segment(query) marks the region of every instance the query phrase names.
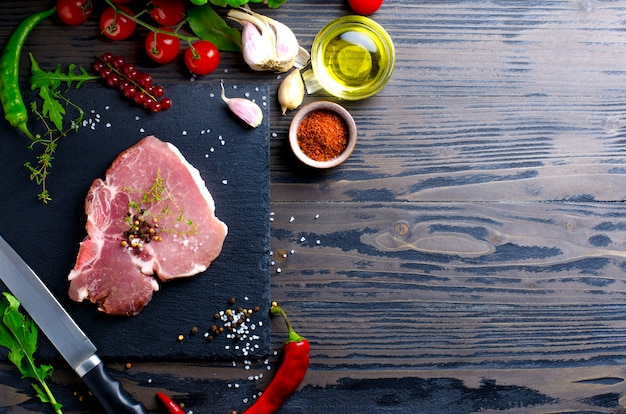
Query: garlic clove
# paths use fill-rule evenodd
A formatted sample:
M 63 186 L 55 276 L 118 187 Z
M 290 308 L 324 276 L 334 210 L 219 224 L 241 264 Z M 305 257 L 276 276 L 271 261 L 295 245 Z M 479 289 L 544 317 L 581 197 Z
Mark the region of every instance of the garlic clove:
M 294 64 L 294 67 L 298 69 L 302 69 L 307 66 L 310 61 L 310 54 L 307 50 L 302 47 L 299 47 L 298 54 L 296 57 Z
M 242 34 L 242 53 L 244 60 L 253 70 L 260 71 L 266 70 L 267 65 L 273 58 L 273 54 L 270 48 L 273 40 L 267 35 L 267 31 L 264 33 L 259 31 L 255 25 L 247 21 L 242 21 L 241 23 L 243 27 Z
M 282 110 L 282 114 L 285 115 L 287 110 L 292 110 L 297 108 L 302 104 L 305 92 L 304 88 L 304 84 L 300 73 L 300 69 L 295 69 L 287 75 L 282 81 L 279 86 L 278 93 L 278 99 Z
M 275 35 L 276 42 L 275 45 L 275 52 L 276 68 L 279 72 L 283 72 L 287 71 L 293 67 L 299 52 L 299 45 L 295 35 L 291 30 L 291 29 L 282 23 L 268 17 L 266 20 L 268 24 L 272 29 Z
M 271 69 L 275 58 L 275 53 L 274 49 L 276 42 L 275 34 L 271 28 L 263 18 L 248 13 L 249 9 L 231 9 L 228 13 L 229 18 L 236 21 L 242 25 L 242 53 L 245 61 L 253 70 L 260 71 Z
M 225 96 L 225 91 L 223 83 L 221 83 L 221 87 L 222 91 L 221 96 L 228 106 L 231 111 L 248 125 L 254 128 L 258 127 L 262 123 L 263 117 L 262 109 L 254 102 L 248 99 L 242 98 L 229 98 Z

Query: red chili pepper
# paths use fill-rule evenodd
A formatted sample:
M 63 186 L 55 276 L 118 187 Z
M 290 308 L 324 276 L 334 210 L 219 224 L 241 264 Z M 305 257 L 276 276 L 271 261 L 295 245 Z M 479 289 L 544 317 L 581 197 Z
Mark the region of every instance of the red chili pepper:
M 163 404 L 170 414 L 185 414 L 185 413 L 182 408 L 181 408 L 172 400 L 168 397 L 168 396 L 161 392 L 157 392 L 156 395 L 159 400 Z
M 310 360 L 309 352 L 310 346 L 308 340 L 296 333 L 293 329 L 284 311 L 274 302 L 270 310 L 272 314 L 278 314 L 282 316 L 287 326 L 288 332 L 288 338 L 283 347 L 283 359 L 281 364 L 274 377 L 266 389 L 251 407 L 250 406 L 243 414 L 274 414 L 295 391 L 302 381 L 309 366 Z

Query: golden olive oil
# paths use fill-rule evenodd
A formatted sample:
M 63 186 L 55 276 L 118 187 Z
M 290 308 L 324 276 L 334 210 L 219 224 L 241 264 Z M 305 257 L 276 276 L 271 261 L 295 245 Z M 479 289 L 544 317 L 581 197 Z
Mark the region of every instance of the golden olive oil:
M 323 47 L 323 64 L 326 69 L 333 80 L 347 88 L 363 88 L 377 79 L 380 72 L 380 68 L 386 66 L 380 51 L 381 46 L 365 32 L 360 30 L 351 30 L 339 34 L 331 39 Z
M 360 16 L 345 16 L 328 24 L 316 37 L 312 50 L 312 65 L 316 81 L 328 92 L 340 98 L 356 100 L 370 96 L 383 88 L 391 75 L 395 64 L 395 54 L 392 41 L 382 27 L 370 19 Z

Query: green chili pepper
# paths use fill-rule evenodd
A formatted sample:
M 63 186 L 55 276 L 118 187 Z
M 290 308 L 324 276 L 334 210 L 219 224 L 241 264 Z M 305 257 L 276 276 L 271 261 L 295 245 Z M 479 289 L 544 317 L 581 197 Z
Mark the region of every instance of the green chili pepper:
M 22 21 L 10 36 L 0 56 L 0 98 L 6 118 L 12 126 L 17 128 L 22 131 L 32 139 L 34 138 L 27 126 L 28 112 L 21 93 L 19 82 L 19 71 L 21 51 L 26 40 L 31 31 L 43 20 L 55 13 L 56 7 L 46 10 L 30 15 Z
M 207 3 L 207 0 L 191 0 L 191 3 L 195 5 L 203 5 Z

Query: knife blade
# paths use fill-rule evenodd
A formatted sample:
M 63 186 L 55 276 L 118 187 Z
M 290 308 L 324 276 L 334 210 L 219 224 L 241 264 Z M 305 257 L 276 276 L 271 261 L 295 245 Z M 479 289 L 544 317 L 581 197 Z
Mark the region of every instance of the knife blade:
M 96 353 L 97 349 L 94 345 L 29 266 L 9 244 L 0 235 L 0 278 L 16 298 L 20 301 L 24 308 L 61 355 L 74 370 L 90 389 L 108 414 L 117 414 L 128 413 L 145 414 L 146 410 L 142 404 L 135 401 L 122 389 L 121 383 L 107 373 L 102 362 Z

